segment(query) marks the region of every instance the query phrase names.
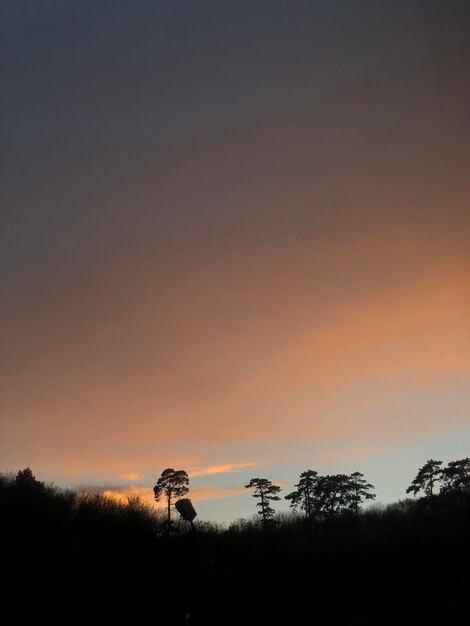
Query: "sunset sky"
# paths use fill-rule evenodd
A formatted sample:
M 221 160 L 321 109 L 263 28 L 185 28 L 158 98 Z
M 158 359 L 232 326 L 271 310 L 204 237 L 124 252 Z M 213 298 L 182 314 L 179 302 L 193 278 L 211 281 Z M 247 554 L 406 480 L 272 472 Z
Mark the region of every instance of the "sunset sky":
M 383 504 L 405 497 L 406 488 L 427 459 L 451 460 L 470 455 L 470 4 L 463 0 L 80 0 L 5 0 L 1 8 L 1 198 L 2 210 L 0 471 L 16 471 L 29 465 L 37 478 L 65 486 L 95 488 L 114 496 L 136 494 L 151 499 L 153 486 L 164 468 L 187 469 L 198 519 L 225 521 L 254 514 L 254 501 L 243 487 L 254 476 L 269 478 L 287 494 L 301 471 L 309 468 L 325 473 L 362 471 Z

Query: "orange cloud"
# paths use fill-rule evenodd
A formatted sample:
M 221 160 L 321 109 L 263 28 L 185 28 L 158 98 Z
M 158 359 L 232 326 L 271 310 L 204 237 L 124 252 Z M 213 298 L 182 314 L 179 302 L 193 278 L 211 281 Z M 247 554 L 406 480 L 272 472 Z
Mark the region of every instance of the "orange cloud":
M 134 471 L 133 471 L 125 473 L 119 474 L 118 473 L 117 477 L 120 478 L 134 482 L 143 478 L 144 478 L 144 474 Z
M 128 502 L 129 498 L 138 497 L 143 501 L 160 509 L 166 509 L 166 504 L 164 501 L 156 502 L 153 497 L 152 489 L 148 487 L 140 486 L 125 487 L 121 486 L 119 487 L 106 489 L 102 492 L 104 496 L 124 504 Z M 244 486 L 234 486 L 222 487 L 207 485 L 191 489 L 187 496 L 194 502 L 233 497 L 241 494 L 245 492 Z
M 207 475 L 220 474 L 238 472 L 248 468 L 254 467 L 258 464 L 254 462 L 246 462 L 244 463 L 231 463 L 219 465 L 215 465 L 202 468 L 197 468 L 191 469 L 188 473 L 190 477 L 195 477 Z

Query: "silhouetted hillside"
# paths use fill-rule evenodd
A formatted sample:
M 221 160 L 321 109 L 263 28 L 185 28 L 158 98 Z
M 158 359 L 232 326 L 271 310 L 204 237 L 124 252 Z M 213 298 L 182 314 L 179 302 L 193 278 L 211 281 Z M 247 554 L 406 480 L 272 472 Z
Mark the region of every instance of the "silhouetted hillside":
M 0 490 L 3 611 L 13 614 L 9 624 L 140 623 L 160 625 L 197 624 L 293 624 L 438 624 L 468 624 L 470 613 L 467 572 L 470 553 L 470 493 L 462 491 L 403 501 L 386 507 L 375 506 L 356 516 L 346 515 L 313 523 L 294 513 L 278 516 L 279 525 L 266 529 L 259 522 L 242 520 L 225 529 L 197 522 L 195 538 L 186 523 L 176 522 L 170 535 L 160 514 L 137 500 L 122 505 L 99 495 L 64 491 L 37 481 L 28 469 L 15 476 L 0 476 Z

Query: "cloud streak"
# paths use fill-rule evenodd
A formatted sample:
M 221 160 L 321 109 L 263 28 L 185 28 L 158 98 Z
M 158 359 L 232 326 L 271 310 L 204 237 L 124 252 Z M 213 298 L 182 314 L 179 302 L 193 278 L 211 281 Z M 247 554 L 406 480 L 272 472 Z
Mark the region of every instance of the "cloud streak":
M 249 468 L 257 467 L 257 462 L 245 462 L 243 463 L 230 463 L 218 465 L 213 465 L 201 468 L 196 468 L 190 469 L 188 473 L 191 478 L 202 476 L 220 474 L 239 472 Z
M 94 486 L 88 489 L 84 487 L 83 490 L 90 490 L 96 493 L 101 493 L 106 497 L 125 504 L 128 502 L 129 498 L 133 498 L 137 497 L 146 503 L 153 506 L 158 509 L 166 509 L 166 504 L 164 501 L 156 502 L 153 497 L 152 489 L 146 486 L 138 485 L 131 486 L 127 485 L 103 487 L 98 487 Z M 234 497 L 243 494 L 245 490 L 244 486 L 224 486 L 204 485 L 190 490 L 186 497 L 188 497 L 194 502 L 199 502 L 216 500 Z
M 144 474 L 135 471 L 132 471 L 123 473 L 117 475 L 117 477 L 131 482 L 135 482 L 143 478 L 144 478 Z

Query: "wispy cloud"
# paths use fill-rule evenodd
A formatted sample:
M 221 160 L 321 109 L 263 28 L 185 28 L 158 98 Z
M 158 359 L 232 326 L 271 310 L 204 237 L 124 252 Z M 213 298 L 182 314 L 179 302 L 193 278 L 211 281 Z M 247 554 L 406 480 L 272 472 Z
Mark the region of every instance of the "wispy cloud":
M 143 478 L 144 478 L 144 474 L 134 471 L 130 471 L 130 472 L 118 474 L 118 478 L 129 481 L 134 482 Z
M 93 490 L 101 493 L 106 497 L 122 503 L 127 503 L 129 498 L 138 497 L 143 501 L 158 508 L 166 508 L 166 502 L 162 500 L 158 503 L 154 500 L 151 488 L 144 486 L 131 486 L 121 485 L 117 486 L 102 487 L 100 488 L 94 487 Z M 188 497 L 194 502 L 198 502 L 232 497 L 240 495 L 245 492 L 245 487 L 241 485 L 222 487 L 207 485 L 206 485 L 189 490 Z
M 213 465 L 201 468 L 195 468 L 191 469 L 188 473 L 190 477 L 196 477 L 201 476 L 218 474 L 231 473 L 242 471 L 248 468 L 254 467 L 258 464 L 255 462 L 246 462 L 242 463 L 230 463 L 217 465 Z

